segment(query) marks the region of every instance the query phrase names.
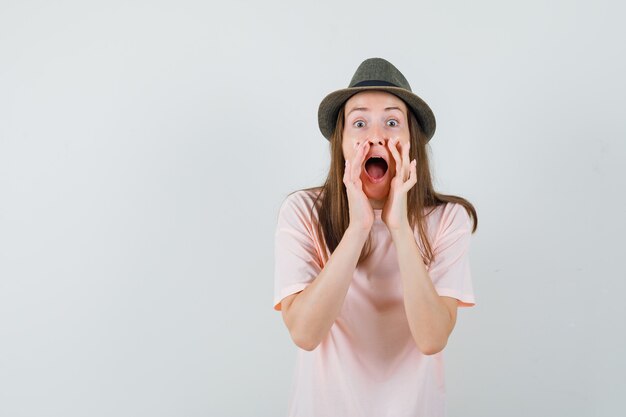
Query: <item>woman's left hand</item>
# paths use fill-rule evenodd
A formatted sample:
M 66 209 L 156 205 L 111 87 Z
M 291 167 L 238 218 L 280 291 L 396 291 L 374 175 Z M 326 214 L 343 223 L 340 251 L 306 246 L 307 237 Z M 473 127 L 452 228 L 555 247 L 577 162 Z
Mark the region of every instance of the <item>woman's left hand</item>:
M 407 192 L 417 183 L 416 172 L 416 160 L 410 161 L 409 156 L 410 141 L 403 145 L 397 138 L 393 138 L 388 141 L 388 147 L 395 161 L 396 172 L 394 177 L 391 182 L 389 194 L 388 195 L 381 214 L 382 219 L 390 231 L 400 230 L 401 228 L 409 226 L 407 207 Z M 396 148 L 399 144 L 400 151 Z

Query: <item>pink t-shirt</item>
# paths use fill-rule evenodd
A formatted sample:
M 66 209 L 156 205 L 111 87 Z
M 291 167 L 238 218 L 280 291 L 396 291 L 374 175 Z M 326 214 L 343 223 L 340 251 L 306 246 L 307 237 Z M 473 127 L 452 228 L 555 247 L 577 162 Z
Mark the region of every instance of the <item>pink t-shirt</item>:
M 425 355 L 418 350 L 410 331 L 405 313 L 397 255 L 391 236 L 381 217 L 382 210 L 377 209 L 372 229 L 373 251 L 369 259 L 357 265 L 341 311 L 324 340 L 311 352 L 299 348 L 288 411 L 288 417 L 442 417 L 446 415 L 443 351 L 433 355 Z M 317 277 L 324 265 L 317 232 L 311 220 L 311 208 L 317 192 L 301 190 L 287 196 L 280 207 L 275 235 L 275 269 L 274 310 L 280 310 L 280 301 L 287 296 L 302 290 Z M 475 305 L 468 254 L 472 221 L 463 205 L 448 203 L 436 208 L 427 218 L 427 232 L 436 258 L 428 271 L 438 294 L 458 299 L 460 308 Z M 419 248 L 423 250 L 417 229 L 414 234 Z

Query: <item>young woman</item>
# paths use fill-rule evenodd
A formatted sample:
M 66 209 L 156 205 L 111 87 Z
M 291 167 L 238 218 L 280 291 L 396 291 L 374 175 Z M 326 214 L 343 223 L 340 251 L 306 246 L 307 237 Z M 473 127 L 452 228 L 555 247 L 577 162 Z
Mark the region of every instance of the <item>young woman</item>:
M 327 179 L 322 186 L 297 191 L 287 196 L 280 207 L 275 237 L 275 278 L 274 309 L 280 311 L 293 341 L 299 348 L 289 408 L 289 417 L 407 416 L 440 417 L 446 416 L 443 350 L 456 323 L 457 307 L 475 306 L 468 253 L 470 237 L 477 227 L 477 214 L 471 203 L 460 197 L 436 193 L 433 188 L 426 145 L 435 132 L 435 118 L 427 104 L 413 93 L 408 82 L 398 69 L 384 59 L 371 58 L 360 65 L 347 88 L 330 93 L 320 104 L 318 115 L 320 130 L 330 143 L 331 161 Z

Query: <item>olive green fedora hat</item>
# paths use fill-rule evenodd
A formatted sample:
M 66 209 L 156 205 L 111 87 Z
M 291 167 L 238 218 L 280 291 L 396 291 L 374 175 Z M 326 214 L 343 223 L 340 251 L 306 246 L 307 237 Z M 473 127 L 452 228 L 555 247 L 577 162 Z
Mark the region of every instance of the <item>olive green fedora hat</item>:
M 321 132 L 326 139 L 330 140 L 335 127 L 340 108 L 352 96 L 362 91 L 369 90 L 382 90 L 395 95 L 404 101 L 416 117 L 429 142 L 434 134 L 436 126 L 435 118 L 431 109 L 422 99 L 412 92 L 410 85 L 404 76 L 394 65 L 382 58 L 369 58 L 360 64 L 350 82 L 348 88 L 341 89 L 328 94 L 321 102 L 318 111 L 318 123 Z

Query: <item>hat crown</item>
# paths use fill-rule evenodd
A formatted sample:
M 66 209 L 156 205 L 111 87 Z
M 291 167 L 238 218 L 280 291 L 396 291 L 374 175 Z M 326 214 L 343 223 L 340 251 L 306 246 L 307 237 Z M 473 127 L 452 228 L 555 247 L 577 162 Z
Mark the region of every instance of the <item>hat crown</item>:
M 377 82 L 377 85 L 384 85 L 386 83 L 391 86 L 399 87 L 407 90 L 412 91 L 407 79 L 403 75 L 395 66 L 386 60 L 381 58 L 369 58 L 361 63 L 355 72 L 350 82 L 349 87 L 375 85 L 370 82 Z

